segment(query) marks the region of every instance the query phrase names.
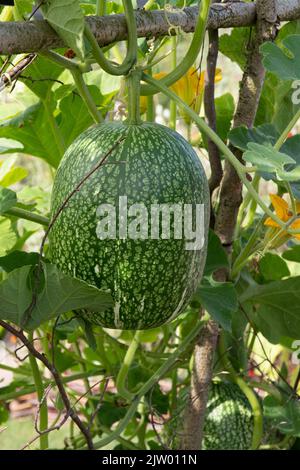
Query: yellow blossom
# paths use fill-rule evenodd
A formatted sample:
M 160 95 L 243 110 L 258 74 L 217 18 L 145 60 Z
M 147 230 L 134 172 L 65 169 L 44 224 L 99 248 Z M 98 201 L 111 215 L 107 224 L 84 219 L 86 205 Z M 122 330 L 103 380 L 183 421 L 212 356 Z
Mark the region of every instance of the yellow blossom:
M 205 80 L 205 70 L 200 75 L 195 67 L 191 67 L 185 75 L 184 75 L 176 82 L 170 87 L 178 96 L 198 114 L 199 114 L 201 107 L 203 99 L 203 95 Z M 147 108 L 147 97 L 141 97 L 141 113 L 145 112 Z M 186 123 L 189 124 L 191 120 L 185 111 L 179 110 Z M 215 78 L 215 82 L 218 82 L 222 79 L 221 70 L 217 68 Z M 154 75 L 153 77 L 158 80 L 162 78 L 167 75 L 164 71 Z
M 275 194 L 271 194 L 270 198 L 276 214 L 282 222 L 287 223 L 294 215 L 288 204 L 284 199 L 279 196 Z M 265 225 L 271 227 L 275 228 L 278 233 L 282 231 L 280 225 L 270 217 L 268 217 L 265 222 Z M 300 233 L 298 234 L 290 235 L 287 231 L 283 231 L 282 235 L 284 236 L 285 240 L 289 238 L 293 237 L 300 240 Z M 300 229 L 300 218 L 290 224 L 289 228 L 294 229 Z M 300 215 L 300 202 L 296 202 L 296 208 L 297 214 Z

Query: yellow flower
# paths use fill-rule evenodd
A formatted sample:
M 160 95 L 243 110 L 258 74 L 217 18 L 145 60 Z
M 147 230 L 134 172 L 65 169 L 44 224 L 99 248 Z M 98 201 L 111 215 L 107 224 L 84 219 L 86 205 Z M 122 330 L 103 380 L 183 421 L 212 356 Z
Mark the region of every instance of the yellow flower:
M 195 67 L 191 67 L 186 74 L 182 77 L 170 87 L 178 96 L 198 114 L 199 114 L 201 107 L 203 99 L 203 95 L 205 80 L 205 70 L 200 75 Z M 147 108 L 147 97 L 141 97 L 141 113 L 145 112 Z M 190 118 L 185 111 L 179 110 L 182 116 L 187 124 L 191 122 Z M 215 82 L 219 82 L 222 78 L 221 69 L 216 69 Z M 167 75 L 164 71 L 154 75 L 154 78 L 159 80 L 160 79 Z
M 293 213 L 288 204 L 284 199 L 279 196 L 275 194 L 271 194 L 270 197 L 273 206 L 275 210 L 276 215 L 282 220 L 282 222 L 286 223 L 293 217 Z M 278 233 L 281 232 L 281 228 L 277 222 L 270 217 L 268 217 L 265 222 L 265 225 L 274 228 Z M 281 239 L 283 243 L 289 238 L 293 237 L 300 240 L 300 234 L 290 235 L 285 230 L 282 234 L 285 240 Z M 293 229 L 300 229 L 300 218 L 291 223 L 290 228 Z M 297 214 L 300 215 L 300 202 L 297 202 L 296 205 Z
M 201 72 L 201 74 L 198 73 L 195 67 L 191 67 L 185 75 L 181 77 L 178 81 L 171 86 L 171 89 L 187 104 L 199 115 L 203 99 L 203 95 L 205 82 L 205 71 Z M 190 124 L 191 120 L 188 114 L 184 111 L 180 109 L 181 114 L 187 124 Z M 215 82 L 222 80 L 221 70 L 217 68 L 215 78 Z

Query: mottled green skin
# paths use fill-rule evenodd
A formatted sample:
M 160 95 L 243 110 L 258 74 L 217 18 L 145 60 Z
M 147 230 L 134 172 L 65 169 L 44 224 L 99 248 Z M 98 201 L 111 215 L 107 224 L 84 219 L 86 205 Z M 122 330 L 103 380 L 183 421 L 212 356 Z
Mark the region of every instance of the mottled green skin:
M 206 411 L 206 415 L 203 433 L 202 450 L 247 450 L 251 448 L 253 429 L 253 417 L 251 407 L 247 399 L 238 386 L 232 383 L 218 382 L 211 385 Z M 175 450 L 179 448 L 183 430 L 183 423 L 185 411 L 189 398 L 190 388 L 184 388 L 179 395 L 177 408 L 165 429 L 165 444 Z
M 72 198 L 57 220 L 50 234 L 50 246 L 52 259 L 63 271 L 111 292 L 115 302 L 115 307 L 103 313 L 84 311 L 83 315 L 92 322 L 109 328 L 132 329 L 143 329 L 156 327 L 174 318 L 184 310 L 201 279 L 206 257 L 206 244 L 201 250 L 186 251 L 185 240 L 130 240 L 99 240 L 96 234 L 97 219 L 96 210 L 101 203 L 117 205 L 119 196 L 127 195 L 129 205 L 141 202 L 149 208 L 151 203 L 205 203 L 205 232 L 206 242 L 209 222 L 209 196 L 207 180 L 199 159 L 190 145 L 177 133 L 161 125 L 148 123 L 137 126 L 120 123 L 105 123 L 88 130 L 78 137 L 65 154 L 58 169 L 54 184 L 52 199 L 52 216 L 57 211 L 74 188 L 122 135 L 127 137 L 108 158 L 105 165 L 98 169 Z
M 210 450 L 247 450 L 251 448 L 253 429 L 253 419 L 251 407 L 247 399 L 237 385 L 220 382 L 222 383 L 213 384 L 210 393 L 204 430 L 203 449 Z

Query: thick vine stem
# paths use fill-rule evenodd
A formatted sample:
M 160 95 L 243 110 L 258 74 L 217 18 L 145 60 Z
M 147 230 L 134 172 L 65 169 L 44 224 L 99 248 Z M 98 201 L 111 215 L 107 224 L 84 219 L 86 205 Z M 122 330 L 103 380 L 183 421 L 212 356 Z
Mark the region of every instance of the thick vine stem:
M 13 207 L 5 212 L 3 215 L 6 216 L 13 216 L 22 219 L 30 221 L 47 227 L 49 225 L 50 221 L 47 217 L 37 214 L 21 208 L 15 207 Z
M 242 377 L 238 375 L 231 364 L 229 360 L 225 346 L 223 334 L 221 334 L 219 340 L 219 349 L 221 360 L 232 381 L 238 385 L 240 389 L 244 394 L 247 398 L 252 409 L 253 419 L 253 431 L 251 449 L 249 450 L 256 450 L 259 448 L 263 435 L 263 415 L 258 396 L 255 393 L 249 386 Z
M 126 386 L 126 381 L 130 367 L 134 359 L 135 354 L 140 342 L 140 339 L 142 331 L 138 330 L 135 334 L 129 346 L 118 374 L 116 381 L 116 386 L 119 394 L 127 400 L 130 401 L 134 398 L 134 394 L 129 391 Z
M 128 117 L 127 122 L 130 124 L 138 125 L 142 123 L 140 115 L 140 82 L 142 73 L 139 68 L 133 68 L 126 77 L 126 82 L 128 94 Z
M 133 7 L 131 1 L 132 0 L 122 0 L 128 32 L 128 47 L 126 56 L 122 64 L 116 65 L 110 62 L 105 56 L 105 55 L 99 46 L 97 41 L 88 23 L 85 23 L 85 37 L 89 42 L 92 49 L 93 55 L 96 61 L 103 70 L 109 74 L 114 75 L 125 75 L 128 73 L 135 63 L 137 58 L 137 35 L 136 24 Z
M 196 60 L 201 49 L 204 40 L 208 18 L 209 13 L 210 9 L 211 0 L 202 0 L 199 4 L 199 13 L 195 30 L 192 41 L 188 50 L 185 56 L 181 62 L 170 73 L 160 80 L 162 84 L 166 86 L 170 86 L 181 78 L 192 66 Z M 146 95 L 153 94 L 157 92 L 155 87 L 147 86 L 141 86 L 141 95 Z
M 200 332 L 195 345 L 194 354 L 194 362 L 191 383 L 191 389 L 188 402 L 186 407 L 183 425 L 183 431 L 180 446 L 180 450 L 201 450 L 203 430 L 205 418 L 206 407 L 213 369 L 213 360 L 216 347 L 219 329 L 215 321 L 210 320 L 204 328 Z

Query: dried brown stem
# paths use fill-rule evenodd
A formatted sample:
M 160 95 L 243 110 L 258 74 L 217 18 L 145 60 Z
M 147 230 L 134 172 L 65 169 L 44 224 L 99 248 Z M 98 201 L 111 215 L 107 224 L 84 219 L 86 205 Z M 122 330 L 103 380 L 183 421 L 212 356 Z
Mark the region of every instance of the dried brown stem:
M 91 435 L 89 430 L 81 420 L 73 406 L 71 404 L 67 394 L 60 375 L 58 371 L 54 365 L 50 363 L 46 356 L 38 351 L 33 345 L 27 338 L 22 331 L 18 330 L 8 323 L 0 319 L 0 326 L 1 326 L 12 334 L 16 336 L 34 357 L 44 364 L 51 374 L 55 382 L 66 410 L 66 416 L 71 418 L 80 430 L 84 436 L 87 443 L 87 445 L 90 450 L 94 448 Z

